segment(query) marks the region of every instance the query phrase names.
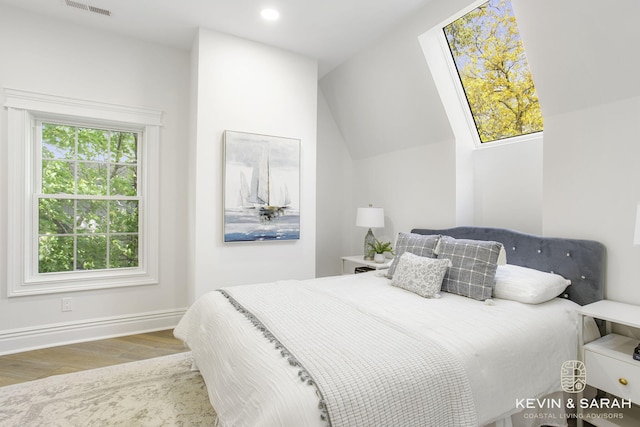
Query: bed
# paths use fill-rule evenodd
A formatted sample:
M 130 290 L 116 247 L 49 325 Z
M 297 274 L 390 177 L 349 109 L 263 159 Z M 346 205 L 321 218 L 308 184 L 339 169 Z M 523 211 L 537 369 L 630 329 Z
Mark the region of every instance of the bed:
M 192 351 L 197 368 L 201 371 L 221 426 L 365 426 L 454 425 L 567 425 L 560 410 L 545 419 L 525 415 L 519 400 L 559 396 L 561 392 L 560 369 L 563 362 L 577 358 L 579 319 L 575 308 L 603 298 L 606 259 L 604 246 L 594 241 L 541 237 L 504 229 L 480 227 L 459 227 L 448 229 L 415 229 L 398 235 L 392 278 L 381 272 L 221 288 L 203 295 L 191 307 L 174 331 Z M 467 288 L 451 280 L 454 274 L 466 275 L 466 270 L 457 266 L 456 254 L 461 248 L 492 252 L 489 273 L 483 278 L 470 277 L 474 284 Z M 542 302 L 514 287 L 504 272 L 512 270 L 548 274 L 555 296 Z M 400 279 L 426 266 L 437 276 L 446 260 L 443 290 L 426 297 L 402 285 Z M 483 280 L 501 283 L 501 298 L 474 283 Z M 584 329 L 594 338 L 598 333 L 594 323 Z M 559 288 L 559 277 L 572 283 Z

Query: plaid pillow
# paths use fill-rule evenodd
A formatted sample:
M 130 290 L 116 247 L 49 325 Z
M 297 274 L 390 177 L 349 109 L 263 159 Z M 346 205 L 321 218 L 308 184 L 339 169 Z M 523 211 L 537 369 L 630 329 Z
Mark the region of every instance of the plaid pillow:
M 406 233 L 400 232 L 396 241 L 394 252 L 395 256 L 387 272 L 387 277 L 391 279 L 396 269 L 398 261 L 403 253 L 409 252 L 419 256 L 431 258 L 436 258 L 435 250 L 441 235 L 423 235 L 411 233 Z
M 491 241 L 485 241 L 458 239 L 443 235 L 438 244 L 437 253 L 438 258 L 450 259 L 452 263 L 443 281 L 442 290 L 448 292 L 480 300 L 491 298 L 494 285 L 498 258 L 502 247 L 502 243 Z

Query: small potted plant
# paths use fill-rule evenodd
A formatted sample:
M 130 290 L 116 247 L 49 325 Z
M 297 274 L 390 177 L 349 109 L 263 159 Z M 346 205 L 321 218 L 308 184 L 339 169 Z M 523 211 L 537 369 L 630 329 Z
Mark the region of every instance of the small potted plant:
M 393 253 L 391 242 L 384 242 L 384 243 L 377 239 L 376 238 L 374 243 L 369 243 L 370 250 L 369 252 L 369 256 L 374 255 L 374 261 L 377 263 L 383 263 L 385 260 L 385 252 Z

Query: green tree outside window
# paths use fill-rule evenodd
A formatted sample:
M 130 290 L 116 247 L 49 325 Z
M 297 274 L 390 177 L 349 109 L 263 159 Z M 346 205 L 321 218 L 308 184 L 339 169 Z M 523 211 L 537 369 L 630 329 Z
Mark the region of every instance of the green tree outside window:
M 543 120 L 541 110 L 514 14 L 509 0 L 491 0 L 444 27 L 444 32 L 456 66 L 481 142 L 484 143 L 521 135 L 543 131 Z
M 137 267 L 139 263 L 139 232 L 138 133 L 73 126 L 66 124 L 41 123 L 41 179 L 38 203 L 38 272 L 45 273 Z

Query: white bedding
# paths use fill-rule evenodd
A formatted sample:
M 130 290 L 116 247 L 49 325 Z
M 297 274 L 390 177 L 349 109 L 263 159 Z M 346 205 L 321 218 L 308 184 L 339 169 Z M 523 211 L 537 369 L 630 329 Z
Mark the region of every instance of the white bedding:
M 556 299 L 544 304 L 533 305 L 495 299 L 492 305 L 444 292 L 440 299 L 426 299 L 404 290 L 390 286 L 389 280 L 373 273 L 300 281 L 299 286 L 349 302 L 365 313 L 387 323 L 401 333 L 434 339 L 460 359 L 469 377 L 478 420 L 482 426 L 515 412 L 516 399 L 541 397 L 560 390 L 560 368 L 563 362 L 577 358 L 577 305 L 568 300 Z M 196 362 L 206 382 L 211 402 L 219 416 L 221 426 L 323 426 L 314 387 L 299 382 L 297 373 L 262 334 L 217 291 L 203 296 L 192 306 L 176 328 L 175 334 L 192 349 Z

